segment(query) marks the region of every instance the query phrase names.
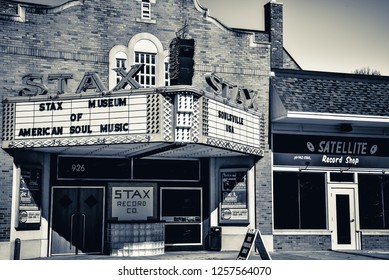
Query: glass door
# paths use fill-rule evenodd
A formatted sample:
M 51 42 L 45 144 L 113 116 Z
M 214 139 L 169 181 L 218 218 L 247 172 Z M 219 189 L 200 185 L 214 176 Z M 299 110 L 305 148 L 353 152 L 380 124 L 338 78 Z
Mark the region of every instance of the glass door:
M 329 211 L 330 215 L 330 230 L 332 230 L 332 249 L 337 250 L 353 250 L 357 249 L 356 219 L 355 196 L 355 187 L 349 188 L 342 188 L 342 184 L 331 184 L 330 187 L 330 207 Z

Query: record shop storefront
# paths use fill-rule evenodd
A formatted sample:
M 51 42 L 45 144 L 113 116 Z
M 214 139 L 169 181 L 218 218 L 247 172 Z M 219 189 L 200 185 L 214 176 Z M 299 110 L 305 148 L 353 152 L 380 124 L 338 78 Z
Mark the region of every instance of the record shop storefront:
M 384 76 L 376 76 L 308 71 L 283 70 L 276 70 L 271 80 L 271 103 L 273 180 L 273 232 L 274 250 L 374 250 L 381 251 L 389 249 L 389 141 L 388 135 L 389 121 L 388 99 L 389 78 Z
M 229 241 L 244 237 L 248 227 L 255 227 L 255 163 L 263 154 L 263 133 L 260 128 L 263 124 L 263 116 L 254 108 L 249 107 L 254 103 L 248 99 L 238 104 L 219 95 L 187 86 L 170 86 L 161 88 L 143 88 L 105 92 L 62 94 L 52 98 L 48 96 L 14 97 L 3 100 L 4 119 L 2 148 L 13 156 L 15 165 L 13 182 L 12 239 L 19 238 L 22 243 L 22 254 L 24 258 L 52 255 L 73 254 L 107 254 L 119 256 L 148 255 L 162 254 L 167 249 L 203 250 L 238 249 L 239 243 Z
M 274 152 L 273 156 L 274 164 L 273 180 L 274 200 L 274 224 L 276 239 L 282 240 L 285 235 L 298 237 L 305 242 L 307 249 L 321 250 L 325 249 L 342 250 L 383 250 L 387 248 L 389 221 L 388 209 L 389 203 L 389 176 L 387 175 L 389 163 L 388 139 L 380 138 L 307 135 L 273 134 Z

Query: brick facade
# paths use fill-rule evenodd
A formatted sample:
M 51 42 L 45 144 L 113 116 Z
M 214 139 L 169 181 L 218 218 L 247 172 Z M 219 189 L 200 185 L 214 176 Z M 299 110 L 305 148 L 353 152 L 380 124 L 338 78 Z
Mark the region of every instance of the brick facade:
M 230 29 L 221 25 L 215 19 L 208 17 L 196 1 L 168 0 L 160 0 L 152 1 L 152 21 L 146 22 L 140 19 L 140 1 L 124 1 L 116 0 L 108 1 L 99 0 L 95 1 L 73 1 L 62 7 L 46 8 L 30 6 L 22 7 L 25 14 L 20 17 L 17 6 L 0 5 L 2 33 L 0 40 L 0 55 L 2 64 L 9 66 L 0 68 L 0 95 L 4 98 L 18 95 L 23 86 L 22 81 L 23 76 L 30 73 L 43 74 L 43 82 L 48 88 L 48 94 L 56 94 L 56 83 L 47 81 L 47 74 L 69 73 L 74 75 L 68 84 L 68 92 L 74 93 L 84 74 L 93 71 L 98 73 L 104 85 L 108 87 L 109 67 L 109 53 L 112 48 L 119 45 L 127 46 L 131 38 L 140 33 L 148 33 L 158 37 L 164 50 L 168 50 L 170 41 L 176 36 L 176 32 L 184 26 L 185 21 L 189 22 L 188 37 L 195 39 L 195 72 L 192 86 L 202 89 L 206 89 L 205 73 L 216 72 L 229 82 L 258 91 L 259 104 L 266 126 L 261 128 L 265 135 L 265 155 L 256 165 L 256 185 L 257 189 L 256 200 L 257 223 L 263 234 L 272 234 L 271 154 L 269 150 L 268 136 L 269 102 L 269 78 L 272 59 L 282 59 L 282 5 L 274 3 L 268 5 L 267 10 L 271 16 L 270 29 L 256 32 Z M 14 157 L 0 149 L 0 241 L 9 241 L 11 212 L 13 165 Z M 268 38 L 275 38 L 274 45 Z M 288 67 L 296 67 L 292 63 L 288 63 Z M 11 9 L 13 16 L 7 15 Z M 0 118 L 3 119 L 1 107 Z
M 274 250 L 293 251 L 314 251 L 329 250 L 331 247 L 331 235 L 274 235 Z
M 13 171 L 13 167 L 12 158 L 0 148 L 0 159 L 1 157 L 0 164 L 0 241 L 8 241 L 10 238 L 11 212 L 12 198 L 12 189 Z
M 389 249 L 389 236 L 387 235 L 370 235 L 366 233 L 362 233 L 361 241 L 362 245 L 361 246 L 363 250 L 377 250 L 388 251 Z
M 69 73 L 73 75 L 68 84 L 67 94 L 73 95 L 86 72 L 96 72 L 108 89 L 110 81 L 110 51 L 119 46 L 128 47 L 132 39 L 139 34 L 146 34 L 158 39 L 165 55 L 168 51 L 170 43 L 178 31 L 188 22 L 187 37 L 195 39 L 195 70 L 193 80 L 193 87 L 206 90 L 208 86 L 204 78 L 205 74 L 215 72 L 232 84 L 246 87 L 258 91 L 258 106 L 262 116 L 264 125 L 260 128 L 264 137 L 263 142 L 264 156 L 259 158 L 255 166 L 255 212 L 256 226 L 272 245 L 273 250 L 326 250 L 331 248 L 331 234 L 309 234 L 294 232 L 288 235 L 284 232 L 278 233 L 273 230 L 273 214 L 272 163 L 270 113 L 270 80 L 278 84 L 274 89 L 278 87 L 290 92 L 292 86 L 279 78 L 282 76 L 295 75 L 291 81 L 297 93 L 310 89 L 300 97 L 305 100 L 309 94 L 317 93 L 318 101 L 309 103 L 315 106 L 312 112 L 320 112 L 320 108 L 331 104 L 323 96 L 327 93 L 326 86 L 336 82 L 336 87 L 344 85 L 354 91 L 366 78 L 349 74 L 347 78 L 337 74 L 321 73 L 324 77 L 320 84 L 316 83 L 312 86 L 309 79 L 302 81 L 300 76 L 310 75 L 309 71 L 302 71 L 300 67 L 283 47 L 283 5 L 272 1 L 265 6 L 265 31 L 257 31 L 227 28 L 216 19 L 209 16 L 207 12 L 197 1 L 169 0 L 151 0 L 151 20 L 141 20 L 141 1 L 101 0 L 71 1 L 62 6 L 49 8 L 0 3 L 0 23 L 2 27 L 2 35 L 0 39 L 0 61 L 5 67 L 0 68 L 0 97 L 5 98 L 18 95 L 23 86 L 22 79 L 26 74 L 35 73 L 43 75 L 43 82 L 48 88 L 48 95 L 56 95 L 57 83 L 46 80 L 49 74 Z M 13 242 L 11 224 L 12 212 L 12 193 L 14 163 L 25 162 L 31 154 L 21 156 L 0 149 L 0 243 Z M 388 249 L 388 236 L 363 234 L 361 248 L 370 250 Z M 375 79 L 367 89 L 377 92 L 377 87 L 384 93 L 388 87 L 385 77 Z M 350 111 L 347 106 L 355 109 L 357 102 L 361 102 L 360 94 L 353 104 L 345 97 L 346 106 L 342 103 L 341 108 Z M 295 98 L 289 105 L 302 108 L 304 102 L 296 102 Z M 3 127 L 3 106 L 0 106 L 0 123 Z M 34 154 L 35 162 L 43 162 L 43 157 Z M 209 221 L 205 221 L 204 226 L 209 225 Z M 386 111 L 381 115 L 387 116 Z

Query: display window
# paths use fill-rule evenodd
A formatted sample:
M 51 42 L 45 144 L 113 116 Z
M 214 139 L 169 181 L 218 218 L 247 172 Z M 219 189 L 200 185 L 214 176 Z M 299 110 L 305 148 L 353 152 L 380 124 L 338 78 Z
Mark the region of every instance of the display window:
M 360 224 L 360 229 L 389 229 L 389 176 L 385 175 L 375 175 L 359 174 L 358 178 L 359 202 Z
M 274 172 L 274 229 L 326 229 L 326 203 L 325 180 L 325 173 L 318 173 Z

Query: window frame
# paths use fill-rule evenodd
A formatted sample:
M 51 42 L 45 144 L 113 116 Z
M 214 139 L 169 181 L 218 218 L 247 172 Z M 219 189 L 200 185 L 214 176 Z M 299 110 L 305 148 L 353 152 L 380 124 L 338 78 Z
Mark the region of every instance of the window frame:
M 359 206 L 360 226 L 360 230 L 389 230 L 389 176 L 385 175 L 362 174 L 358 174 L 358 194 L 359 198 L 358 202 Z M 372 214 L 372 203 L 371 199 L 374 195 L 378 195 L 376 202 L 378 202 L 377 206 L 380 208 L 375 214 L 381 215 L 383 216 L 376 221 L 381 223 L 381 227 L 375 227 L 371 225 L 374 221 L 374 216 L 369 216 L 369 215 L 365 218 L 366 209 L 371 211 L 367 214 Z M 367 180 L 369 184 L 364 186 L 363 184 L 362 176 L 371 177 Z M 380 184 L 371 186 L 370 182 L 375 180 Z M 376 188 L 376 192 L 372 193 Z M 375 177 L 372 180 L 373 175 Z M 367 205 L 365 203 L 371 203 Z M 364 193 L 366 191 L 369 193 Z
M 274 221 L 273 226 L 275 231 L 282 230 L 292 231 L 309 230 L 319 231 L 328 229 L 327 208 L 327 203 L 326 199 L 327 194 L 326 185 L 326 172 L 299 172 L 273 171 L 273 212 L 274 214 L 273 219 Z M 308 176 L 315 174 L 322 177 L 320 184 L 321 190 L 320 204 L 321 202 L 320 211 L 320 226 L 305 226 L 303 225 L 313 219 L 306 216 L 308 212 L 301 209 L 310 204 L 302 201 L 303 196 L 302 181 L 302 177 L 306 175 Z M 276 187 L 276 183 L 278 179 L 276 179 L 277 174 L 295 176 L 295 181 L 291 184 L 293 185 Z M 281 204 L 285 205 L 289 199 L 280 196 L 281 202 L 276 201 L 279 199 L 276 196 L 284 190 L 291 191 L 294 198 L 289 208 L 279 208 Z M 282 219 L 282 214 L 284 217 L 288 216 L 288 219 L 294 218 L 293 225 L 289 224 L 280 224 L 285 222 L 286 219 Z M 290 217 L 291 213 L 294 213 L 294 217 Z M 279 210 L 283 211 L 276 214 Z M 291 189 L 295 187 L 295 190 Z
M 141 19 L 144 20 L 151 20 L 151 4 L 149 0 L 142 0 L 141 3 Z
M 139 51 L 135 51 L 134 54 L 134 60 L 135 64 L 138 64 L 143 63 L 144 65 L 143 69 L 139 72 L 135 78 L 135 80 L 145 88 L 156 87 L 157 85 L 157 74 L 158 70 L 157 63 L 157 58 L 158 54 L 156 53 L 143 52 Z
M 161 87 L 166 85 L 165 76 L 165 60 L 169 53 L 168 49 L 164 49 L 162 44 L 158 38 L 152 34 L 144 32 L 135 35 L 130 39 L 127 46 L 121 45 L 114 46 L 110 51 L 109 56 L 109 89 L 111 90 L 117 85 L 116 81 L 117 73 L 112 69 L 116 68 L 116 57 L 119 52 L 122 52 L 126 54 L 128 59 L 127 63 L 128 67 L 135 64 L 135 51 L 143 51 L 142 49 L 137 47 L 137 43 L 143 40 L 148 40 L 155 45 L 156 57 L 156 87 Z M 145 52 L 150 52 L 150 50 L 146 48 Z

